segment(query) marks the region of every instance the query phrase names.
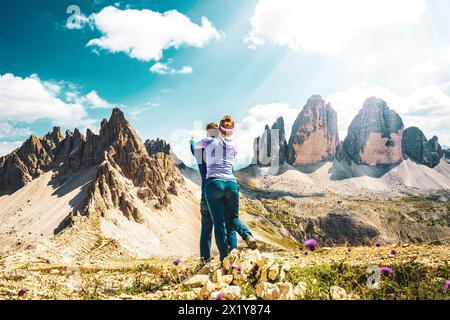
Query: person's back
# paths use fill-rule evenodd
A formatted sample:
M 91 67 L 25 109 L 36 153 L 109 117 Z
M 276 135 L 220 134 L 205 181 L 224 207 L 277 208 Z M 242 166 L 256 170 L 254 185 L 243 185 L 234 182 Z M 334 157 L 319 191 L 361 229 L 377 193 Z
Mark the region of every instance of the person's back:
M 233 163 L 237 154 L 237 149 L 232 138 L 218 137 L 216 138 L 206 138 L 199 142 L 198 147 L 204 148 L 204 155 L 207 168 L 207 179 L 214 178 L 225 180 L 235 180 L 233 168 Z

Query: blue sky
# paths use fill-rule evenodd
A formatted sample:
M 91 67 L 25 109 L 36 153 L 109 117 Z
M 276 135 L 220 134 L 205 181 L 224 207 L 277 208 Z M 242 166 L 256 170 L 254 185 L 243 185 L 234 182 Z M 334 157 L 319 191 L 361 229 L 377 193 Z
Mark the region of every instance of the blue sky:
M 256 0 L 174 1 L 170 0 L 110 1 L 10 1 L 1 4 L 0 15 L 0 153 L 7 153 L 32 133 L 41 136 L 56 124 L 65 129 L 96 127 L 101 119 L 109 116 L 111 107 L 120 106 L 143 139 L 161 137 L 169 140 L 183 161 L 191 160 L 186 145 L 190 135 L 201 136 L 199 129 L 207 122 L 216 121 L 224 114 L 232 114 L 238 122 L 237 137 L 244 148 L 240 161 L 245 161 L 250 156 L 252 138 L 261 132 L 265 123 L 271 123 L 278 116 L 285 115 L 288 128 L 310 95 L 321 94 L 338 111 L 340 138 L 344 139 L 348 124 L 361 107 L 364 99 L 372 95 L 382 98 L 403 117 L 406 126 L 418 125 L 430 139 L 435 133 L 444 144 L 450 145 L 450 3 L 445 0 L 365 0 L 319 1 L 293 0 Z M 80 7 L 79 25 L 67 26 L 67 7 L 74 4 Z

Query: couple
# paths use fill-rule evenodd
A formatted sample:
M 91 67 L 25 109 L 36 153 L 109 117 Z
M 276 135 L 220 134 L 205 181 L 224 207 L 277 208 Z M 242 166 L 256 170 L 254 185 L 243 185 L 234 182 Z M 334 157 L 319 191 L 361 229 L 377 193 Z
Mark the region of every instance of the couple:
M 197 161 L 202 181 L 201 208 L 201 221 L 200 254 L 202 259 L 206 262 L 210 261 L 211 240 L 212 230 L 214 226 L 215 241 L 219 251 L 221 262 L 237 245 L 236 231 L 252 250 L 258 246 L 249 229 L 239 218 L 239 189 L 234 172 L 232 162 L 236 159 L 237 149 L 232 139 L 234 127 L 234 122 L 230 116 L 224 116 L 219 125 L 212 123 L 208 124 L 206 131 L 207 137 L 197 142 L 190 140 L 191 150 Z

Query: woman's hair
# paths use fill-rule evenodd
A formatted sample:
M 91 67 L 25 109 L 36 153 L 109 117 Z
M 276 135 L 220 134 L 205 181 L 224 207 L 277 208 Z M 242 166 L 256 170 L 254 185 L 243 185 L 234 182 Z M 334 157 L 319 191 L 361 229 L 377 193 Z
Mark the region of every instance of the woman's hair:
M 233 132 L 235 125 L 233 120 L 231 116 L 229 115 L 225 115 L 220 122 L 219 131 L 225 136 L 230 136 L 234 133 Z
M 208 124 L 207 123 L 206 130 L 213 129 L 218 129 L 219 127 L 219 125 L 217 123 L 213 122 L 212 122 Z
M 234 127 L 234 122 L 231 116 L 229 115 L 225 115 L 220 122 L 220 124 L 223 128 L 228 129 L 233 129 Z

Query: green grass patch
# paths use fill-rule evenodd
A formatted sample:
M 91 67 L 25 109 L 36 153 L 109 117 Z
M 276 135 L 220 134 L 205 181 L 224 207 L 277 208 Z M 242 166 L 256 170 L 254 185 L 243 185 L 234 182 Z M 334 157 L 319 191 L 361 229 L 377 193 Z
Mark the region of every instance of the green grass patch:
M 426 300 L 430 299 L 437 300 L 449 300 L 450 296 L 450 292 L 445 290 L 444 285 L 445 280 L 450 278 L 450 269 L 448 265 L 444 265 L 434 268 L 425 265 L 411 260 L 410 262 L 400 263 L 390 265 L 394 270 L 394 274 L 390 276 L 381 275 L 381 284 L 379 289 L 369 289 L 367 286 L 367 281 L 369 274 L 367 271 L 367 266 L 358 266 L 350 265 L 345 262 L 328 265 L 309 266 L 305 267 L 293 266 L 287 274 L 287 280 L 295 285 L 299 282 L 305 282 L 307 285 L 306 299 L 330 299 L 330 286 L 338 286 L 344 288 L 348 294 L 358 295 L 362 299 L 373 300 Z

